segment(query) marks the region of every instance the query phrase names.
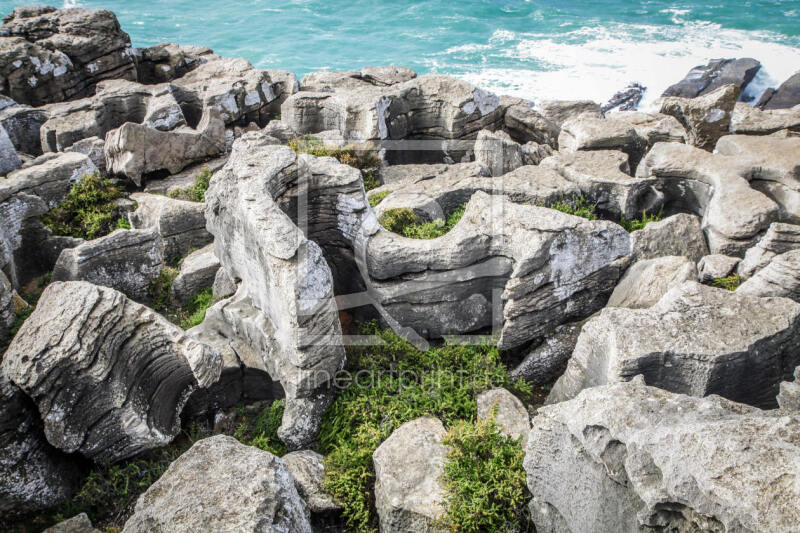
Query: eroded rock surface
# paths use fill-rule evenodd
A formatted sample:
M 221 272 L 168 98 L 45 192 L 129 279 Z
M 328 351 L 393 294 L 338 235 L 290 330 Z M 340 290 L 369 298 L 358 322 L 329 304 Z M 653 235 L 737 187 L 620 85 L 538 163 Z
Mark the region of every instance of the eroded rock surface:
M 164 256 L 166 261 L 175 261 L 183 257 L 192 250 L 205 246 L 213 241 L 213 237 L 206 229 L 205 206 L 201 203 L 179 200 L 160 195 L 144 193 L 134 193 L 130 198 L 137 203 L 137 209 L 128 216 L 133 229 L 154 229 L 160 234 L 164 241 Z
M 750 58 L 742 58 L 740 59 L 716 59 L 711 61 L 706 65 L 702 65 L 692 68 L 683 80 L 667 88 L 661 95 L 667 97 L 676 97 L 693 98 L 707 94 L 719 88 L 729 84 L 735 85 L 742 92 L 756 75 L 761 67 L 760 61 Z
M 526 446 L 528 434 L 530 430 L 530 422 L 528 413 L 521 401 L 506 389 L 502 388 L 496 388 L 483 392 L 477 396 L 477 415 L 480 420 L 492 420 L 500 427 L 501 433 L 513 439 L 521 439 L 522 446 Z
M 752 278 L 746 280 L 736 291 L 741 294 L 750 294 L 765 297 L 783 297 L 790 298 L 800 303 L 800 250 L 793 250 L 776 256 L 762 269 L 757 272 Z
M 687 133 L 687 143 L 702 149 L 709 151 L 713 150 L 718 140 L 729 133 L 733 110 L 741 90 L 735 85 L 729 84 L 721 87 L 700 97 L 694 98 L 668 97 L 662 100 L 661 113 L 673 116 L 683 125 Z
M 626 272 L 615 288 L 608 302 L 607 307 L 619 307 L 635 309 L 649 308 L 656 303 L 673 287 L 681 284 L 686 281 L 696 281 L 698 276 L 695 263 L 688 258 L 675 256 L 662 257 L 638 261 L 631 266 Z

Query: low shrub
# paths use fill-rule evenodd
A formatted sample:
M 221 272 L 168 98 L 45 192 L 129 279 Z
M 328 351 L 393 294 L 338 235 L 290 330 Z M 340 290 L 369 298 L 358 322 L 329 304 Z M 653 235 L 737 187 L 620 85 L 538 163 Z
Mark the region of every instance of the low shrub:
M 168 266 L 164 266 L 161 271 L 157 279 L 151 281 L 148 291 L 148 297 L 153 308 L 158 311 L 164 311 L 169 307 L 170 301 L 170 290 L 175 279 L 179 273 L 178 269 Z
M 629 220 L 624 217 L 620 220 L 620 224 L 627 232 L 631 233 L 631 232 L 643 229 L 648 223 L 663 220 L 663 209 L 657 213 L 652 215 L 648 215 L 647 210 L 643 212 L 640 218 L 631 220 Z
M 381 191 L 370 196 L 369 199 L 370 206 L 374 208 L 388 196 L 392 191 Z
M 545 206 L 562 212 L 568 214 L 578 216 L 590 220 L 596 220 L 598 217 L 595 211 L 595 206 L 591 204 L 587 198 L 582 195 L 573 195 L 572 197 L 564 198 L 548 206 Z
M 212 288 L 209 287 L 196 294 L 190 303 L 182 308 L 179 314 L 180 316 L 179 324 L 182 329 L 187 330 L 202 323 L 205 318 L 206 312 L 213 302 Z
M 449 232 L 460 221 L 467 207 L 462 205 L 456 208 L 446 219 L 438 219 L 427 222 L 419 222 L 418 218 L 411 209 L 405 208 L 396 208 L 387 210 L 381 217 L 380 222 L 387 230 L 394 232 L 409 238 L 420 239 L 434 239 L 442 236 Z
M 63 202 L 41 217 L 42 222 L 56 235 L 82 238 L 91 240 L 109 234 L 114 230 L 124 226 L 125 222 L 121 222 L 119 208 L 114 202 L 123 196 L 122 191 L 109 180 L 96 174 L 84 176 L 79 182 L 75 183 L 67 194 Z
M 277 431 L 281 424 L 285 406 L 285 400 L 276 400 L 250 420 L 241 408 L 238 413 L 241 420 L 232 436 L 244 444 L 256 447 L 279 456 L 285 455 L 288 451 L 285 445 L 278 437 Z
M 205 202 L 205 195 L 209 187 L 213 174 L 207 165 L 195 176 L 195 180 L 192 186 L 181 189 L 174 189 L 170 191 L 168 195 L 171 198 L 199 202 Z
M 729 291 L 734 291 L 744 282 L 744 278 L 735 273 L 729 276 L 713 280 L 712 286 L 725 289 Z

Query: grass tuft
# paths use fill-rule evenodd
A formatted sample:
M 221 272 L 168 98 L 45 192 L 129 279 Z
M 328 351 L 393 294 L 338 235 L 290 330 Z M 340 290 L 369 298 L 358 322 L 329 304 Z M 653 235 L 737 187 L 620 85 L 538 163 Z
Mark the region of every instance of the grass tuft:
M 285 406 L 285 400 L 276 400 L 263 410 L 251 421 L 245 414 L 241 413 L 241 420 L 233 436 L 243 444 L 256 447 L 274 454 L 279 457 L 285 455 L 288 451 L 285 445 L 278 437 L 277 431 L 281 424 Z
M 568 198 L 564 198 L 548 206 L 544 206 L 564 213 L 581 217 L 590 220 L 596 220 L 598 217 L 595 211 L 595 206 L 591 204 L 587 198 L 582 195 L 574 195 Z
M 91 240 L 108 234 L 120 227 L 120 218 L 119 207 L 113 202 L 122 197 L 122 191 L 109 180 L 96 173 L 92 175 L 85 175 L 79 182 L 75 183 L 67 194 L 63 202 L 41 217 L 42 222 L 51 229 L 54 235 L 75 237 Z
M 640 218 L 637 219 L 629 220 L 624 217 L 620 220 L 620 224 L 627 232 L 631 233 L 635 231 L 643 229 L 649 222 L 657 222 L 663 219 L 663 209 L 657 213 L 652 215 L 648 215 L 647 210 L 643 212 Z
M 369 202 L 370 206 L 374 208 L 388 196 L 392 191 L 382 191 L 369 196 Z
M 411 209 L 405 208 L 396 208 L 387 210 L 381 217 L 380 222 L 386 229 L 409 238 L 420 239 L 434 239 L 443 236 L 453 229 L 463 216 L 466 206 L 463 205 L 458 207 L 448 216 L 446 220 L 438 219 L 428 222 L 419 222 L 418 218 Z
M 205 195 L 209 187 L 213 174 L 208 166 L 205 166 L 195 177 L 194 185 L 181 189 L 173 189 L 168 194 L 169 198 L 199 202 L 205 202 Z
M 203 322 L 207 310 L 213 302 L 212 288 L 211 287 L 202 290 L 194 296 L 193 300 L 180 311 L 180 328 L 187 330 L 198 325 Z
M 730 291 L 734 291 L 744 282 L 744 278 L 735 273 L 731 275 L 723 278 L 718 278 L 712 281 L 712 287 L 722 288 Z
M 333 157 L 342 163 L 356 168 L 361 171 L 365 190 L 369 191 L 381 185 L 378 175 L 378 170 L 381 165 L 380 159 L 371 153 L 364 151 L 357 151 L 354 146 L 334 147 L 326 146 L 324 142 L 312 136 L 305 136 L 291 139 L 288 144 L 296 153 L 304 153 L 319 157 Z

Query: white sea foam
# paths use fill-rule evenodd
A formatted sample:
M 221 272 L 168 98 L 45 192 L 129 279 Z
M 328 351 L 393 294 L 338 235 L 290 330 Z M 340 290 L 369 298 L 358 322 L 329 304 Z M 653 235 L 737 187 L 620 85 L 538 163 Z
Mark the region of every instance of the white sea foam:
M 591 99 L 603 103 L 630 82 L 640 82 L 648 88 L 642 105 L 646 108 L 670 85 L 678 81 L 694 66 L 704 64 L 715 58 L 752 57 L 761 61 L 763 68 L 747 93 L 756 98 L 768 87 L 775 86 L 800 69 L 800 49 L 797 42 L 775 34 L 726 29 L 712 23 L 692 22 L 674 26 L 618 25 L 611 27 L 587 27 L 557 36 L 552 34 L 514 34 L 504 31 L 495 32 L 487 45 L 473 48 L 458 47 L 448 50 L 444 55 L 475 51 L 503 58 L 508 66 L 455 70 L 446 68 L 448 61 L 441 55 L 429 63 L 432 67 L 447 71 L 492 91 L 538 100 L 545 99 Z M 675 9 L 674 17 L 684 14 Z
M 82 6 L 79 0 L 64 0 L 63 4 L 63 8 L 74 8 Z

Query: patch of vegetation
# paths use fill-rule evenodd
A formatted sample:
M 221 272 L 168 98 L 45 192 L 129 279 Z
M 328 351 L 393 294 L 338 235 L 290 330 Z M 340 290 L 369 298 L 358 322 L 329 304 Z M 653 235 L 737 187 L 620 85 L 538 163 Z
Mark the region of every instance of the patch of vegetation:
M 194 296 L 191 302 L 181 309 L 180 316 L 180 322 L 179 324 L 182 329 L 187 330 L 202 323 L 205 318 L 206 312 L 213 302 L 212 288 L 211 287 L 202 290 Z
M 381 185 L 378 173 L 381 163 L 380 159 L 370 152 L 356 150 L 352 145 L 340 147 L 328 147 L 323 141 L 312 136 L 305 136 L 291 139 L 288 144 L 296 153 L 304 153 L 319 157 L 333 157 L 342 163 L 356 168 L 361 171 L 365 190 L 369 191 Z
M 325 488 L 344 508 L 343 516 L 349 531 L 361 533 L 376 531 L 377 527 L 372 491 L 375 477 L 371 459 L 373 451 L 399 426 L 416 418 L 427 415 L 438 417 L 446 426 L 454 426 L 460 421 L 474 421 L 476 417 L 476 395 L 495 386 L 509 386 L 509 379 L 497 349 L 491 345 L 467 345 L 449 344 L 421 352 L 390 330 L 381 330 L 375 321 L 361 325 L 360 334 L 379 337 L 384 345 L 348 347 L 348 369 L 357 373 L 354 381 L 346 385 L 324 415 L 319 435 L 321 452 L 326 455 Z M 495 491 L 493 482 L 485 478 L 486 490 Z
M 629 233 L 643 229 L 649 222 L 657 222 L 663 219 L 663 208 L 659 212 L 652 215 L 648 215 L 647 210 L 643 212 L 640 218 L 631 220 L 629 220 L 624 217 L 620 220 L 619 224 Z
M 582 195 L 574 195 L 571 197 L 562 199 L 546 207 L 560 211 L 564 213 L 581 217 L 590 220 L 597 220 L 598 217 L 595 211 L 595 206 L 591 204 L 587 198 Z
M 108 234 L 120 227 L 120 213 L 115 201 L 123 196 L 123 192 L 108 179 L 96 173 L 84 177 L 71 188 L 64 200 L 56 207 L 41 217 L 42 222 L 53 231 L 54 235 L 77 237 L 91 240 Z
M 208 166 L 205 166 L 195 177 L 194 185 L 180 189 L 173 189 L 168 194 L 169 198 L 199 202 L 205 202 L 205 195 L 209 187 L 213 174 Z
M 525 453 L 521 445 L 521 439 L 515 440 L 502 434 L 493 420 L 483 421 L 459 421 L 450 429 L 442 443 L 451 447 L 443 477 L 447 493 L 445 505 L 446 513 L 441 524 L 451 531 L 461 533 L 478 533 L 488 531 L 527 531 L 531 525 L 526 503 L 530 500 L 523 463 Z
M 712 285 L 714 287 L 721 288 L 725 289 L 729 291 L 734 291 L 744 282 L 744 278 L 735 273 L 729 276 L 713 280 Z
M 285 455 L 288 451 L 285 445 L 278 437 L 277 431 L 281 424 L 285 406 L 285 400 L 276 400 L 251 420 L 245 413 L 244 409 L 239 409 L 238 414 L 241 421 L 232 436 L 246 445 L 253 446 L 271 453 L 279 457 Z
M 394 232 L 409 238 L 420 239 L 434 239 L 444 235 L 454 228 L 463 216 L 466 206 L 462 205 L 455 209 L 446 219 L 438 219 L 428 222 L 420 222 L 418 218 L 411 209 L 405 208 L 396 208 L 387 210 L 381 217 L 380 222 L 387 230 Z
M 388 196 L 392 191 L 381 191 L 370 196 L 369 199 L 370 206 L 374 208 Z
M 175 279 L 179 273 L 179 270 L 170 266 L 164 266 L 161 271 L 157 279 L 153 280 L 150 284 L 148 291 L 148 297 L 153 308 L 158 311 L 165 311 L 169 306 L 170 298 L 170 290 Z

